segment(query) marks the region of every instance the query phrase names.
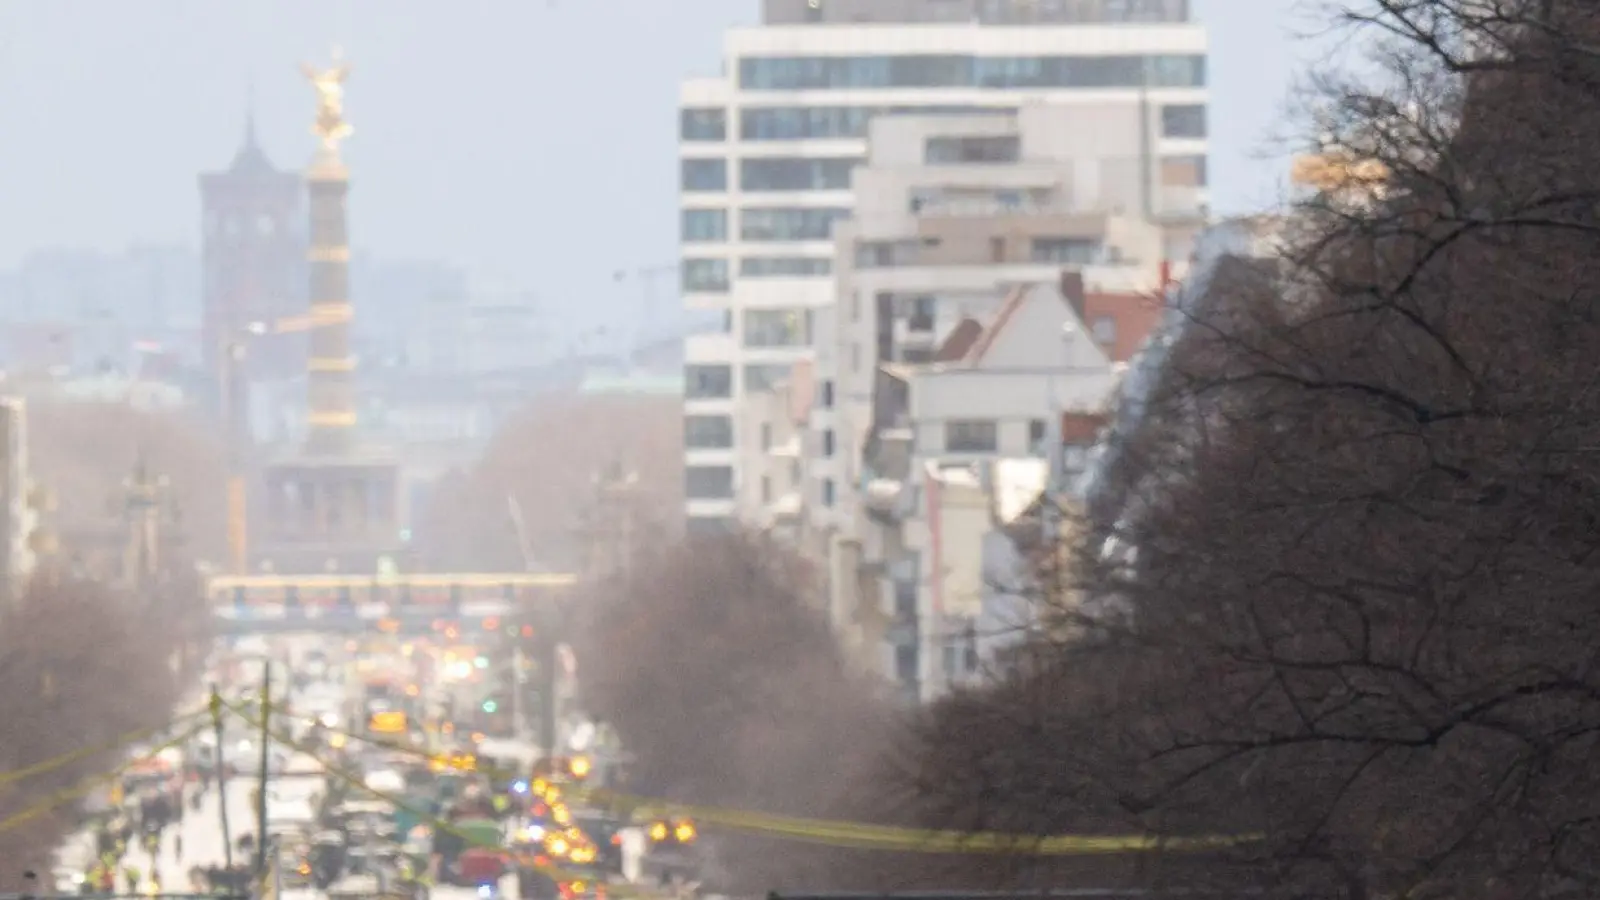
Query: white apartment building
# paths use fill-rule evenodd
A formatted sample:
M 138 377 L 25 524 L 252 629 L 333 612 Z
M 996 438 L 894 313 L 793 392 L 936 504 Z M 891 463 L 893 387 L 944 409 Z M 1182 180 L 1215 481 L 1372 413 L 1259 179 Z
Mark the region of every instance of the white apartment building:
M 952 331 L 928 362 L 881 364 L 873 403 L 874 419 L 861 461 L 866 473 L 859 496 L 863 515 L 854 528 L 854 549 L 838 555 L 856 559 L 863 577 L 836 586 L 829 599 L 834 621 L 848 641 L 881 660 L 881 670 L 911 698 L 929 700 L 963 678 L 978 653 L 972 633 L 982 614 L 988 578 L 983 563 L 986 537 L 994 524 L 994 466 L 1001 461 L 1048 457 L 1065 469 L 1082 469 L 1124 368 L 1113 360 L 1107 341 L 1093 332 L 1080 277 L 1072 274 L 1057 284 L 1018 285 L 986 320 L 969 319 Z
M 854 216 L 836 227 L 836 305 L 818 314 L 817 373 L 823 401 L 812 417 L 817 455 L 806 467 L 816 480 L 806 496 L 812 534 L 850 533 L 858 515 L 852 489 L 863 481 L 860 450 L 870 427 L 879 364 L 926 362 L 961 321 L 995 312 L 1013 286 L 1056 282 L 1064 270 L 1079 271 L 1095 301 L 1091 326 L 1115 359 L 1125 359 L 1156 315 L 1153 310 L 1136 323 L 1105 303 L 1110 296 L 1137 306 L 1187 259 L 1202 225 L 1205 195 L 1192 170 L 1162 163 L 1162 156 L 1140 146 L 1138 120 L 1159 115 L 1145 103 L 1026 104 L 1016 113 L 934 117 L 905 116 L 873 123 L 868 162 L 854 173 Z
M 853 213 L 852 175 L 867 156 L 869 124 L 884 117 L 1014 113 L 1027 105 L 1058 104 L 1083 111 L 1077 144 L 1094 144 L 1096 134 L 1115 128 L 1124 150 L 1103 146 L 1094 158 L 1122 157 L 1124 169 L 1171 172 L 1170 181 L 1205 187 L 1205 31 L 1188 19 L 1187 2 L 1174 0 L 767 0 L 762 26 L 733 29 L 725 36 L 723 77 L 690 79 L 680 89 L 682 300 L 690 311 L 717 311 L 718 328 L 685 339 L 685 429 L 728 434 L 726 445 L 686 447 L 685 480 L 689 529 L 697 531 L 725 528 L 740 510 L 743 449 L 755 438 L 736 427 L 744 399 L 786 377 L 796 362 L 812 358 L 819 318 L 835 308 L 834 225 Z M 934 164 L 966 165 L 988 145 L 957 141 L 925 148 Z

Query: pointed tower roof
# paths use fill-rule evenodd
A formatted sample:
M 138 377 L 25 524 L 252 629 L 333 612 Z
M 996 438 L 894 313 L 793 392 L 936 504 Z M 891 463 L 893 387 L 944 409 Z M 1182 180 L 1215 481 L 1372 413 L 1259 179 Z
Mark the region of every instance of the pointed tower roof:
M 247 103 L 243 141 L 230 167 L 230 172 L 236 174 L 276 173 L 280 171 L 273 165 L 259 145 L 256 127 L 254 89 L 252 85 Z

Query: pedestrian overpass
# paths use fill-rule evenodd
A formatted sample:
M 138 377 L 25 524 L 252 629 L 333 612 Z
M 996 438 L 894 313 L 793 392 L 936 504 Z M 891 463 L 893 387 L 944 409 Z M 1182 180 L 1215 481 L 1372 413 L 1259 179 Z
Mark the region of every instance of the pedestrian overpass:
M 353 575 L 342 574 L 217 576 L 208 580 L 207 594 L 219 636 L 309 632 L 336 633 L 382 632 L 420 634 L 464 621 L 496 619 L 537 604 L 540 597 L 565 592 L 578 582 L 572 573 L 492 573 Z

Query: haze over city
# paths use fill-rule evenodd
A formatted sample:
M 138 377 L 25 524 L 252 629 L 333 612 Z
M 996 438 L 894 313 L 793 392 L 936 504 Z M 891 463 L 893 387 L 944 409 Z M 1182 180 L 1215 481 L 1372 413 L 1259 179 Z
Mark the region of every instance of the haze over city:
M 1600 462 L 1600 318 L 1600 3 L 1567 0 L 0 0 L 0 882 L 0 900 L 69 896 L 161 900 L 1233 900 L 1577 900 L 1600 897 Z
M 299 166 L 311 149 L 298 66 L 341 45 L 352 62 L 350 161 L 362 173 L 350 211 L 358 245 L 387 257 L 449 261 L 486 280 L 507 280 L 564 308 L 637 301 L 637 292 L 612 285 L 612 270 L 671 263 L 676 255 L 675 91 L 680 78 L 717 72 L 722 29 L 758 19 L 755 0 L 661 3 L 644 0 L 431 3 L 426 0 L 241 0 L 236 3 L 9 0 L 0 6 L 0 132 L 35 136 L 0 150 L 0 197 L 40 210 L 31 217 L 0 216 L 0 267 L 14 266 L 26 253 L 58 247 L 116 251 L 132 243 L 196 243 L 195 172 L 224 165 L 235 150 L 252 95 L 264 150 L 281 166 Z M 1286 173 L 1285 154 L 1270 142 L 1298 59 L 1314 58 L 1317 46 L 1300 41 L 1316 25 L 1293 0 L 1202 0 L 1195 10 L 1211 39 L 1213 202 L 1221 212 L 1243 212 L 1276 200 Z M 1260 165 L 1262 151 L 1279 160 Z

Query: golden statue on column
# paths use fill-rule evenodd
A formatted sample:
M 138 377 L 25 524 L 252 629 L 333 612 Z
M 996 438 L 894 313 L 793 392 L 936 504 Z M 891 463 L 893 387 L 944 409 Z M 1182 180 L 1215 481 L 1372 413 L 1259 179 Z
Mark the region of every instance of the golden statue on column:
M 319 69 L 309 64 L 302 64 L 302 71 L 318 94 L 318 109 L 316 118 L 311 131 L 322 143 L 322 152 L 318 155 L 329 161 L 338 160 L 339 144 L 353 132 L 351 125 L 345 120 L 343 106 L 344 83 L 348 77 L 351 67 L 340 60 L 341 53 L 335 48 L 333 65 L 325 69 Z

